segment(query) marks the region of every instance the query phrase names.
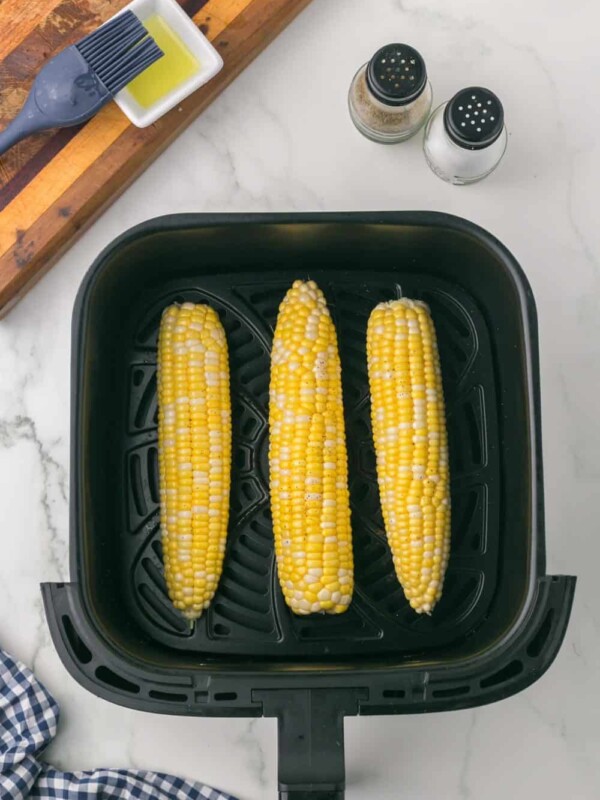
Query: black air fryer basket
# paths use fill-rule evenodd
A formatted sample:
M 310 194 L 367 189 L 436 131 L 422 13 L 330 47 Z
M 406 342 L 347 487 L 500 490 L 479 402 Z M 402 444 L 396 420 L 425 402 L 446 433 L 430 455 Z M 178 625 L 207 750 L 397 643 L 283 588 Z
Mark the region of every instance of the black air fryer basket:
M 400 714 L 464 708 L 492 702 L 520 691 L 542 675 L 560 648 L 570 612 L 575 578 L 545 575 L 545 559 L 537 336 L 534 300 L 522 271 L 508 251 L 486 232 L 463 220 L 435 213 L 286 215 L 181 215 L 149 221 L 120 237 L 96 259 L 80 291 L 73 318 L 71 529 L 71 583 L 43 585 L 46 610 L 56 648 L 71 674 L 94 693 L 119 704 L 153 712 L 204 716 L 279 717 L 279 791 L 287 800 L 331 800 L 344 796 L 343 716 L 361 714 Z M 314 278 L 324 291 L 337 326 L 343 370 L 356 571 L 355 600 L 342 616 L 295 618 L 285 606 L 277 583 L 269 512 L 267 416 L 270 346 L 279 302 L 295 278 Z M 156 341 L 161 312 L 168 303 L 184 300 L 210 303 L 221 315 L 230 347 L 234 442 L 230 531 L 223 575 L 214 602 L 193 632 L 169 604 L 163 579 L 158 507 L 156 400 Z M 371 437 L 365 351 L 366 322 L 373 305 L 401 294 L 429 302 L 438 332 L 448 415 L 452 484 L 452 548 L 443 598 L 431 618 L 412 613 L 397 582 L 383 531 Z

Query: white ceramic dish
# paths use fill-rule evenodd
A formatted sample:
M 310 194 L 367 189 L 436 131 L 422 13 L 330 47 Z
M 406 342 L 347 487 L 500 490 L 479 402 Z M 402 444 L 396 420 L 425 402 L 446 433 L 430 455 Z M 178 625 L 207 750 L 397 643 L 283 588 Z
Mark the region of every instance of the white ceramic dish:
M 150 125 L 215 76 L 223 66 L 223 60 L 215 48 L 187 15 L 175 0 L 133 0 L 118 13 L 128 10 L 133 11 L 142 22 L 154 14 L 160 15 L 168 26 L 177 34 L 199 62 L 199 69 L 193 76 L 183 82 L 152 105 L 146 108 L 142 107 L 125 88 L 115 96 L 115 101 L 134 125 L 141 128 Z

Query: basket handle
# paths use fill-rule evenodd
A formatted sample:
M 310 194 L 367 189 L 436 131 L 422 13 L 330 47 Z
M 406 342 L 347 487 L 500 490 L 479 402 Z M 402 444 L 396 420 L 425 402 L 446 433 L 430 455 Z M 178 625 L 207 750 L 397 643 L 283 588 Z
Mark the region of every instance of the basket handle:
M 278 717 L 278 772 L 280 800 L 343 800 L 345 791 L 344 732 L 343 718 L 347 715 L 356 715 L 360 694 L 357 690 L 297 689 L 293 690 L 275 690 L 262 693 L 264 715 Z

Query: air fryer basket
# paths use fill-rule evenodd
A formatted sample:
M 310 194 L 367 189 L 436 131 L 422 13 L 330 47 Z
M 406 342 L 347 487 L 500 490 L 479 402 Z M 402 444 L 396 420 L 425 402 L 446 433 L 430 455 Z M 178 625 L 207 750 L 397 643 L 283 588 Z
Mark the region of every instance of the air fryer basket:
M 66 666 L 84 686 L 117 703 L 163 713 L 232 716 L 278 716 L 281 796 L 293 800 L 343 797 L 343 716 L 355 714 L 393 714 L 470 707 L 512 695 L 538 678 L 556 656 L 568 621 L 575 579 L 545 576 L 537 337 L 534 304 L 528 284 L 512 256 L 490 235 L 464 220 L 433 213 L 289 215 L 187 215 L 162 218 L 140 225 L 118 239 L 94 263 L 79 293 L 73 320 L 71 583 L 42 587 L 53 639 Z M 270 341 L 279 303 L 293 279 L 313 277 L 325 291 L 338 331 L 343 372 L 357 588 L 351 610 L 340 617 L 295 618 L 285 607 L 276 579 L 268 498 L 267 427 Z M 230 528 L 224 572 L 213 604 L 192 633 L 170 606 L 163 581 L 158 511 L 156 417 L 156 340 L 161 310 L 176 299 L 211 303 L 221 315 L 230 346 L 234 444 Z M 432 617 L 414 615 L 396 580 L 382 525 L 371 440 L 365 349 L 366 320 L 375 303 L 403 294 L 428 301 L 438 330 L 448 415 L 452 480 L 452 549 L 444 595 Z

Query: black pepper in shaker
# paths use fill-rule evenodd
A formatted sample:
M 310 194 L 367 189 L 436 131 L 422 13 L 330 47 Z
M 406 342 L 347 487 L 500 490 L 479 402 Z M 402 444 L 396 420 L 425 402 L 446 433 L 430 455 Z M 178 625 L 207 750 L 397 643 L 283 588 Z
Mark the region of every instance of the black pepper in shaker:
M 424 61 L 419 52 L 409 45 L 397 43 L 387 45 L 378 50 L 369 61 L 358 70 L 351 84 L 348 100 L 351 118 L 359 131 L 368 138 L 380 143 L 396 143 L 411 137 L 420 129 L 427 119 L 432 104 L 432 92 Z

